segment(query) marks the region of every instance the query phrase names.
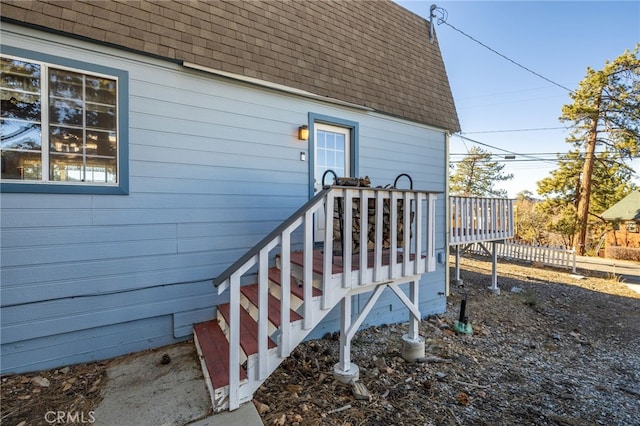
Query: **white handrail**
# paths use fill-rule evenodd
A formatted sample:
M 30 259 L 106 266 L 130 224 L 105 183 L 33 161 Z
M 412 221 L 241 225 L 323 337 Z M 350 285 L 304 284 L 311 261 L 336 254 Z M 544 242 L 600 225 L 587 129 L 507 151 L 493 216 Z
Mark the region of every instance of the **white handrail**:
M 255 370 L 247 371 L 250 380 L 264 380 L 276 366 L 269 365 L 268 346 L 269 332 L 268 306 L 269 292 L 268 271 L 272 252 L 279 253 L 280 269 L 280 320 L 278 348 L 280 358 L 286 357 L 299 342 L 293 340 L 290 315 L 291 277 L 293 273 L 292 252 L 302 249 L 304 262 L 298 277 L 302 282 L 304 322 L 301 327 L 306 330 L 313 328 L 321 316 L 313 312 L 312 301 L 314 274 L 313 266 L 314 250 L 319 236 L 314 234 L 314 224 L 324 216 L 321 308 L 327 312 L 353 289 L 361 292 L 364 285 L 373 287 L 381 283 L 413 277 L 435 269 L 435 194 L 422 191 L 375 188 L 331 187 L 309 202 L 223 273 L 215 282 L 220 292 L 228 289 L 230 293 L 230 315 L 228 327 L 229 351 L 229 409 L 238 408 L 242 398 L 240 390 L 241 380 L 239 367 L 241 363 L 240 322 L 241 284 L 244 276 L 257 275 L 258 293 L 258 352 L 256 362 L 251 364 Z M 334 231 L 341 224 L 343 229 L 339 238 Z M 342 272 L 334 273 L 334 265 L 342 266 Z M 338 242 L 342 249 L 338 254 L 333 242 Z M 358 225 L 359 238 L 354 238 L 354 230 Z M 338 222 L 334 218 L 335 208 L 339 212 Z M 373 244 L 373 258 L 368 257 Z

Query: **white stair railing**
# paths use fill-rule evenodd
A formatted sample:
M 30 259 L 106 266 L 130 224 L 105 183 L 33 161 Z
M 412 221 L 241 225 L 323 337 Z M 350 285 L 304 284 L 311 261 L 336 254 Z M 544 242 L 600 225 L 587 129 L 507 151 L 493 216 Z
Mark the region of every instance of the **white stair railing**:
M 269 365 L 270 359 L 268 345 L 269 333 L 268 307 L 269 291 L 268 269 L 274 254 L 278 254 L 281 273 L 280 306 L 280 323 L 278 341 L 279 358 L 285 358 L 301 340 L 300 333 L 293 333 L 290 318 L 290 296 L 292 269 L 291 253 L 302 250 L 303 260 L 301 276 L 304 296 L 302 330 L 310 331 L 325 314 L 352 290 L 363 291 L 380 283 L 416 281 L 422 273 L 435 270 L 435 194 L 424 191 L 333 186 L 324 189 L 213 281 L 220 294 L 229 290 L 230 318 L 228 326 L 229 354 L 229 410 L 235 410 L 247 397 L 241 393 L 240 367 L 240 318 L 241 288 L 243 277 L 257 275 L 258 291 L 258 353 L 255 361 L 247 364 L 248 380 L 263 381 L 278 365 Z M 322 294 L 319 308 L 325 313 L 319 314 L 312 302 L 312 287 L 318 274 L 314 272 L 314 253 L 317 243 L 314 233 L 314 222 L 324 218 L 324 242 L 322 258 Z M 341 223 L 342 232 L 336 232 Z

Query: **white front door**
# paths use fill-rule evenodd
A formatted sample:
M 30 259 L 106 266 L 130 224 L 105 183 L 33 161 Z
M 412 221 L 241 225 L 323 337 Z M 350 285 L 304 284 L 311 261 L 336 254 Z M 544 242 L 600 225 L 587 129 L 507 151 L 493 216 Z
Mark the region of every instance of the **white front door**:
M 351 176 L 351 129 L 337 126 L 320 123 L 316 123 L 314 127 L 314 193 L 319 191 L 322 187 L 322 177 L 326 170 L 333 170 L 338 177 L 347 177 Z M 325 179 L 325 184 L 333 184 L 333 174 L 328 174 Z
M 314 194 L 322 189 L 323 184 L 322 179 L 324 174 L 327 170 L 331 170 L 336 173 L 337 177 L 350 177 L 352 172 L 351 163 L 351 129 L 322 123 L 315 123 L 314 128 L 314 151 L 313 178 Z M 322 210 L 316 219 L 315 226 L 316 241 L 324 241 L 324 225 L 325 219 Z M 334 183 L 334 177 L 331 173 L 327 173 L 324 184 L 331 185 Z

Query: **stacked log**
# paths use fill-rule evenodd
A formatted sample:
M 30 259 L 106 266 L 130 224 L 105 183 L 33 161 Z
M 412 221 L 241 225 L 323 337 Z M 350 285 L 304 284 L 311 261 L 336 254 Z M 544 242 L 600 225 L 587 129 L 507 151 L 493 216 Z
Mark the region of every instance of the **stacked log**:
M 342 229 L 344 224 L 344 200 L 341 196 L 335 199 L 334 216 L 334 252 L 342 252 L 342 238 L 344 233 L 344 244 L 351 242 L 352 253 L 360 253 L 360 238 L 361 228 L 360 201 L 357 197 L 353 199 L 352 208 L 352 230 L 346 230 Z M 376 242 L 376 199 L 368 198 L 367 219 L 367 245 L 366 250 L 374 250 Z M 382 232 L 382 248 L 387 249 L 391 248 L 391 199 L 383 199 Z M 397 233 L 397 247 L 401 249 L 404 245 L 404 200 L 397 200 L 396 210 L 397 212 L 397 221 L 396 225 Z M 413 223 L 415 212 L 412 210 L 410 214 L 410 223 Z M 409 232 L 412 232 L 410 227 Z

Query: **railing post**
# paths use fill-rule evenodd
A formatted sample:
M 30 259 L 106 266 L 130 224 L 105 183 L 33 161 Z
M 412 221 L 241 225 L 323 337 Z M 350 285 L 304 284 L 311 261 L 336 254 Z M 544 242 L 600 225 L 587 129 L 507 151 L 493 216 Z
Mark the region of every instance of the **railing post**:
M 369 228 L 368 219 L 368 198 L 369 190 L 360 190 L 360 249 L 359 256 L 360 254 L 359 269 L 359 280 L 358 284 L 361 285 L 365 283 L 367 274 L 368 264 L 368 226 Z
M 268 248 L 263 248 L 259 253 L 259 269 L 258 273 L 259 277 L 259 283 L 258 288 L 259 292 L 258 307 L 258 380 L 262 380 L 266 379 L 268 372 L 268 294 L 268 258 L 269 252 Z
M 415 211 L 415 249 L 414 274 L 421 274 L 427 271 L 429 259 L 423 260 L 422 251 L 423 218 L 422 220 L 423 210 L 422 205 L 424 198 L 421 194 L 414 194 L 416 208 Z M 428 255 L 429 247 L 427 243 L 427 257 Z
M 343 249 L 342 255 L 343 271 L 343 288 L 347 288 L 351 286 L 352 264 L 352 257 L 353 241 L 352 237 L 353 233 L 353 191 L 346 188 L 343 192 L 343 210 L 344 222 L 343 231 L 341 236 L 342 240 L 341 244 Z
M 382 191 L 376 191 L 375 204 L 375 234 L 373 276 L 373 281 L 378 281 L 382 280 L 381 272 L 382 266 L 383 238 L 383 226 L 384 200 Z
M 229 410 L 236 410 L 240 405 L 239 401 L 240 363 L 240 273 L 233 273 L 230 278 L 230 312 L 229 335 Z
M 303 328 L 307 330 L 312 328 L 313 322 L 313 313 L 311 299 L 312 299 L 313 281 L 313 211 L 309 210 L 305 212 L 304 221 L 304 248 L 303 254 L 304 258 L 303 267 L 303 281 L 304 313 Z
M 333 271 L 332 267 L 333 263 L 333 234 L 334 212 L 334 205 L 335 191 L 330 191 L 327 195 L 325 202 L 325 233 L 324 244 L 323 267 L 323 280 L 322 309 L 328 309 L 332 304 L 328 299 L 332 296 L 329 290 L 328 284 L 331 280 Z
M 389 280 L 398 277 L 398 266 L 397 262 L 398 242 L 398 191 L 391 191 L 390 196 L 390 225 L 391 223 L 390 232 L 390 243 L 391 245 L 389 267 Z
M 282 358 L 289 356 L 291 343 L 290 340 L 290 298 L 291 288 L 290 290 L 291 266 L 290 258 L 291 256 L 290 232 L 287 228 L 282 234 L 281 239 L 281 284 L 281 296 L 280 301 L 281 305 L 280 310 L 281 317 L 280 326 L 281 330 L 279 347 L 280 355 Z
M 427 257 L 428 255 L 427 264 L 427 270 L 430 272 L 435 271 L 436 267 L 435 240 L 436 232 L 435 228 L 436 216 L 436 205 L 437 195 L 432 193 L 428 194 L 428 209 L 427 232 Z
M 403 216 L 402 220 L 403 226 L 403 275 L 406 276 L 411 275 L 412 271 L 410 271 L 411 243 L 410 244 L 411 226 L 410 213 L 411 204 L 409 194 L 410 196 L 410 192 L 403 192 Z

